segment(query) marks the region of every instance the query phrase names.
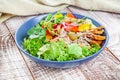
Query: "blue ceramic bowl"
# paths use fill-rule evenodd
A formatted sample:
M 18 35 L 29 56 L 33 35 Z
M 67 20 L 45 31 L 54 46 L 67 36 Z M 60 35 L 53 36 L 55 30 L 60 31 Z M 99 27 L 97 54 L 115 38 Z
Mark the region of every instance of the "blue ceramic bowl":
M 50 61 L 42 59 L 36 58 L 38 57 L 33 56 L 23 49 L 22 44 L 24 38 L 28 36 L 27 34 L 28 30 L 34 26 L 38 23 L 43 19 L 45 18 L 47 14 L 42 15 L 38 16 L 37 16 L 31 19 L 26 22 L 21 26 L 19 28 L 16 32 L 15 37 L 15 41 L 18 47 L 23 53 L 24 54 L 31 59 L 36 62 L 40 64 L 41 65 L 50 67 L 59 68 L 69 68 L 77 66 L 81 65 L 80 64 L 90 60 L 91 59 L 95 57 L 100 53 L 101 53 L 101 52 L 106 46 L 108 42 L 109 37 L 108 34 L 107 30 L 104 28 L 105 31 L 103 35 L 107 36 L 106 37 L 106 40 L 103 42 L 102 47 L 99 51 L 92 55 L 84 58 L 75 60 L 67 61 L 60 62 L 54 61 Z M 93 24 L 97 26 L 101 26 L 102 25 L 98 23 L 98 22 L 91 18 L 87 17 L 88 18 L 92 20 Z M 84 18 L 85 16 L 78 14 L 73 14 L 78 18 Z M 63 13 L 64 15 L 67 13 Z

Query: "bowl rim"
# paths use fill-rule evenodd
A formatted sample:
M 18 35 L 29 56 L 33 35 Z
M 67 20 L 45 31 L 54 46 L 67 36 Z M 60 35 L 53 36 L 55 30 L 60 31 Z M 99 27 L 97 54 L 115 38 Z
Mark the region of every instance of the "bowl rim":
M 67 63 L 71 62 L 69 63 L 73 62 L 77 62 L 89 59 L 96 56 L 103 51 L 103 49 L 107 46 L 109 39 L 109 35 L 105 27 L 104 28 L 106 36 L 106 39 L 103 45 L 99 51 L 89 56 L 82 58 L 73 60 L 65 61 L 59 61 L 61 62 L 57 61 L 54 61 L 42 59 L 34 56 L 30 54 L 28 54 L 30 53 L 26 51 L 18 44 L 17 39 L 17 35 L 19 30 L 23 25 L 24 27 L 24 24 L 28 23 L 28 22 L 33 20 L 39 17 L 43 16 L 40 21 L 46 17 L 48 15 L 46 14 L 41 14 L 43 15 L 39 15 L 32 18 L 23 23 L 17 30 L 15 34 L 15 42 L 17 46 L 24 54 L 29 56 L 30 57 L 34 58 L 34 59 L 43 61 L 44 62 L 57 63 Z M 102 24 L 92 18 L 87 16 L 86 16 L 79 14 L 73 13 L 71 14 L 76 15 L 89 18 L 90 19 L 93 21 L 95 21 L 95 22 L 100 25 Z M 67 14 L 65 12 L 61 12 L 63 14 Z M 57 13 L 55 12 L 53 13 L 51 14 L 53 14 Z M 49 14 L 49 13 L 48 12 L 48 14 Z

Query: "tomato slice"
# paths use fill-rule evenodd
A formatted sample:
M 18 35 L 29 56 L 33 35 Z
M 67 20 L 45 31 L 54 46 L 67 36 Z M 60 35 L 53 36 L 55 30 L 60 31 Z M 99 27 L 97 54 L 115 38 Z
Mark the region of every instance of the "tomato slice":
M 64 29 L 67 31 L 78 32 L 78 26 L 70 26 Z
M 59 24 L 58 26 L 58 24 L 54 24 L 53 28 L 55 29 L 59 26 L 61 29 L 63 26 L 63 24 Z
M 69 13 L 67 13 L 66 16 L 72 18 L 76 18 L 73 14 Z
M 63 24 L 60 24 L 60 28 L 63 28 Z
M 53 27 L 55 30 L 57 28 L 58 24 L 54 24 Z
M 50 34 L 48 29 L 47 31 L 46 29 L 46 35 L 49 35 Z

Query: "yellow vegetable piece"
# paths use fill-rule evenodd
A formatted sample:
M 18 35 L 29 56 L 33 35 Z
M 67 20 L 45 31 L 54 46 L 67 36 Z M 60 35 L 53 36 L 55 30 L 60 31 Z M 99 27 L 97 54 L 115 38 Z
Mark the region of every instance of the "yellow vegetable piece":
M 48 41 L 52 39 L 52 36 L 50 35 L 46 35 L 46 41 Z
M 85 31 L 90 29 L 91 28 L 91 24 L 81 24 L 80 26 L 79 24 L 78 31 Z
M 63 17 L 63 14 L 59 13 L 57 14 L 56 15 L 55 13 L 54 18 L 58 18 Z

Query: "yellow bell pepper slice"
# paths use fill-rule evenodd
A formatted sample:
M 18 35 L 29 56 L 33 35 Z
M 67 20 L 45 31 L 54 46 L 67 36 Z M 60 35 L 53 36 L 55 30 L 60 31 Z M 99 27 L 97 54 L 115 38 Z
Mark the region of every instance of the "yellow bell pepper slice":
M 50 35 L 46 35 L 46 41 L 48 41 L 52 39 L 52 36 Z
M 55 14 L 54 17 L 55 19 L 63 17 L 63 14 L 59 13 Z
M 91 28 L 91 24 L 80 24 L 78 28 L 78 31 L 85 31 L 90 29 Z

